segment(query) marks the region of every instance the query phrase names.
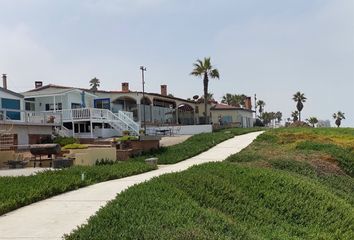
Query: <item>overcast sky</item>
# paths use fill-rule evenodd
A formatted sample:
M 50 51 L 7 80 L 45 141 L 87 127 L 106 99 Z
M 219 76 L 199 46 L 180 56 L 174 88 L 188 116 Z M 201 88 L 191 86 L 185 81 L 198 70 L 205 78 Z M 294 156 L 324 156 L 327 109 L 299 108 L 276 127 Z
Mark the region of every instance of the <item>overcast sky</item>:
M 218 101 L 226 93 L 242 93 L 252 96 L 256 93 L 258 97 L 266 102 L 266 111 L 282 111 L 285 118 L 289 117 L 296 105 L 291 98 L 296 91 L 304 92 L 308 100 L 305 104 L 302 116 L 306 118 L 314 115 L 320 119 L 330 119 L 332 114 L 339 110 L 345 112 L 347 119 L 343 121 L 343 126 L 354 126 L 354 0 L 166 0 L 0 0 L 0 72 L 8 74 L 8 85 L 10 89 L 20 92 L 33 88 L 35 80 L 41 80 L 46 84 L 52 84 L 87 87 L 90 79 L 97 76 L 101 81 L 101 89 L 110 90 L 121 90 L 121 82 L 128 81 L 132 90 L 142 90 L 139 65 L 147 66 L 146 79 L 146 91 L 151 92 L 160 92 L 160 84 L 168 84 L 168 93 L 185 98 L 203 94 L 202 80 L 189 75 L 196 59 L 210 56 L 213 63 L 220 73 L 220 80 L 211 80 L 209 89 Z

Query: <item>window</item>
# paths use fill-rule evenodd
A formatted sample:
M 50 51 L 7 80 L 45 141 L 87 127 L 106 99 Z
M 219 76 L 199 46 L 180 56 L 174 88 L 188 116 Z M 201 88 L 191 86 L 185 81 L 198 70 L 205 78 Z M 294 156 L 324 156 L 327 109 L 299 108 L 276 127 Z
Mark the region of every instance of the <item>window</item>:
M 224 124 L 228 124 L 232 123 L 232 116 L 224 116 L 222 117 L 222 121 Z
M 26 101 L 25 104 L 25 110 L 28 111 L 35 111 L 35 103 L 34 102 L 30 102 Z
M 71 109 L 75 109 L 82 108 L 82 105 L 78 103 L 71 103 Z
M 53 111 L 54 109 L 54 104 L 46 104 L 45 107 L 45 111 Z M 62 110 L 62 103 L 56 103 L 56 110 Z
M 15 99 L 11 99 L 3 98 L 1 100 L 1 105 L 3 109 L 7 109 L 20 110 L 20 100 Z M 7 111 L 6 114 L 7 118 L 10 119 L 15 120 L 19 120 L 21 119 L 20 112 L 18 111 Z
M 94 104 L 95 108 L 104 109 L 110 109 L 110 99 L 108 98 L 104 99 L 96 99 L 94 100 Z

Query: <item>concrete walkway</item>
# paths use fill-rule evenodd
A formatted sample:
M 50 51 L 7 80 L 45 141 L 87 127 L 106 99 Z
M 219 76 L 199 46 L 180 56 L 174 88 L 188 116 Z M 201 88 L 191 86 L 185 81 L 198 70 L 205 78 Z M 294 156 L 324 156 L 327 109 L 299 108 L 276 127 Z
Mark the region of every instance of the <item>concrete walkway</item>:
M 156 170 L 141 174 L 120 179 L 100 183 L 77 190 L 66 193 L 38 202 L 11 212 L 0 217 L 0 239 L 44 239 L 48 240 L 61 239 L 65 233 L 69 233 L 81 224 L 86 223 L 88 218 L 92 215 L 109 201 L 115 198 L 117 194 L 133 185 L 147 181 L 154 177 L 168 173 L 181 171 L 185 170 L 194 165 L 215 161 L 222 161 L 229 156 L 238 152 L 250 144 L 261 132 L 256 132 L 235 137 L 219 144 L 205 152 L 179 163 L 162 167 Z

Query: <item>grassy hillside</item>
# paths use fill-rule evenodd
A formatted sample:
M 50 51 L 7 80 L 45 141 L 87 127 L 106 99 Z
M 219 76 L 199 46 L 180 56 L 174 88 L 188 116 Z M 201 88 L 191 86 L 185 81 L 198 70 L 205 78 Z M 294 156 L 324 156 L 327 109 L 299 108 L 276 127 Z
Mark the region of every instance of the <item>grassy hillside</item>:
M 182 143 L 167 147 L 163 147 L 158 150 L 151 153 L 147 153 L 140 157 L 135 158 L 135 160 L 142 161 L 149 157 L 158 157 L 158 164 L 173 164 L 184 160 L 197 155 L 224 141 L 229 139 L 235 136 L 257 131 L 264 130 L 261 128 L 230 128 L 228 129 L 224 129 L 216 132 L 208 133 L 203 133 L 192 136 Z
M 239 154 L 230 157 L 226 162 L 204 164 L 179 173 L 165 175 L 129 189 L 124 192 L 102 209 L 84 225 L 65 239 L 354 239 L 354 183 L 353 179 L 354 129 L 279 129 L 264 133 L 251 145 Z

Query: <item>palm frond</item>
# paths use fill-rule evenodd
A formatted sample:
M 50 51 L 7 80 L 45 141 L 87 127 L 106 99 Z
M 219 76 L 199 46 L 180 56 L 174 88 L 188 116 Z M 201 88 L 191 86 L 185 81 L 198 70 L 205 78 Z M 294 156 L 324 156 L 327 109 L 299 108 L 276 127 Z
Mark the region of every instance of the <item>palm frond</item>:
M 210 73 L 211 78 L 215 78 L 219 79 L 220 77 L 219 73 L 217 69 L 212 69 L 212 71 Z

